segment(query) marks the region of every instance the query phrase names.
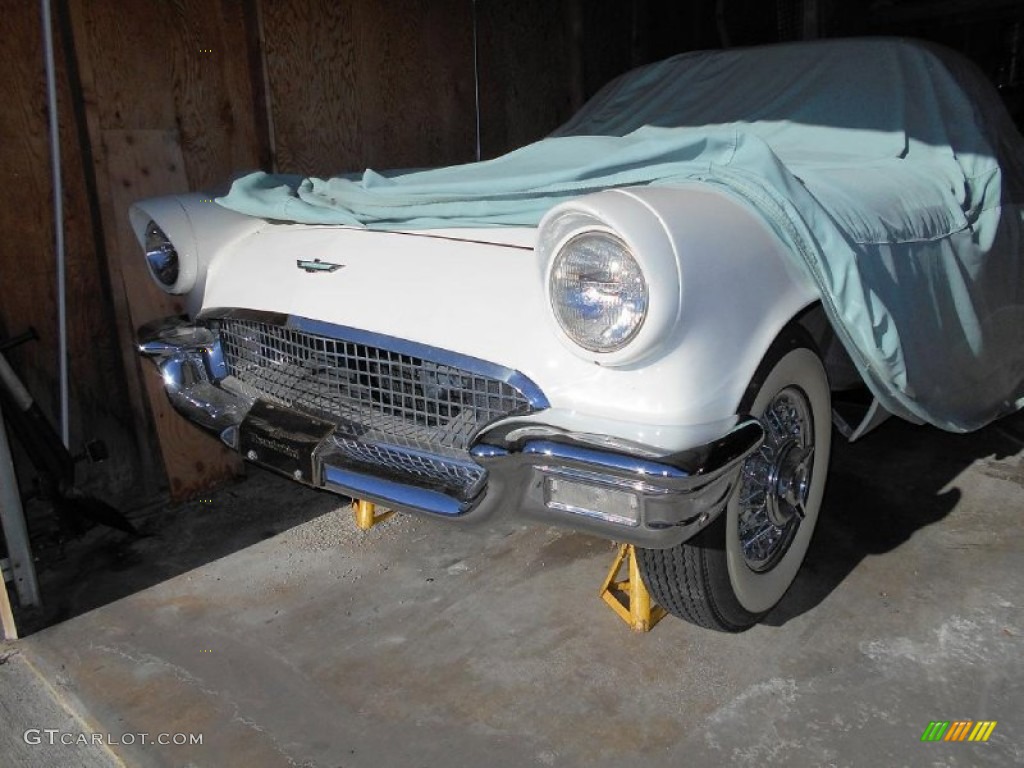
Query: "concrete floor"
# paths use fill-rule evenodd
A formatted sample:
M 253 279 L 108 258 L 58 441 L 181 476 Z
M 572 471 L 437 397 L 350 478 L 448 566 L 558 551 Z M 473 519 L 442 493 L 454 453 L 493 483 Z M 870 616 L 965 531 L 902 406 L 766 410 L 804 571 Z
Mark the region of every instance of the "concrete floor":
M 99 766 L 438 766 L 860 766 L 1003 766 L 1024 764 L 1024 417 L 1018 416 L 974 435 L 956 436 L 891 421 L 861 443 L 836 448 L 823 519 L 798 582 L 766 623 L 738 636 L 710 633 L 669 618 L 647 635 L 632 634 L 596 596 L 614 550 L 609 542 L 561 531 L 513 524 L 479 531 L 401 515 L 362 535 L 337 500 L 253 469 L 247 481 L 192 504 L 136 516 L 153 536 L 134 542 L 119 533 L 94 531 L 42 573 L 48 609 L 21 617 L 26 625 L 52 624 L 7 649 L 19 663 L 0 664 L 0 685 L 59 705 L 61 714 L 40 725 L 40 706 L 0 709 L 5 733 L 48 727 L 109 733 L 113 747 L 75 746 Z M 920 743 L 929 720 L 998 720 L 988 743 Z M 23 765 L 80 764 L 55 747 L 18 745 L 0 740 L 0 763 Z M 142 733 L 202 733 L 201 746 L 120 744 Z

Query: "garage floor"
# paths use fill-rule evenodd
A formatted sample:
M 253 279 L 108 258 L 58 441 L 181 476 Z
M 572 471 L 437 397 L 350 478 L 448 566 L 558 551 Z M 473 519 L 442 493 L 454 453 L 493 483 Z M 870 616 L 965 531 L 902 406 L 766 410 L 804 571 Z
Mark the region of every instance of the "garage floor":
M 0 670 L 2 733 L 0 762 L 11 765 L 85 764 L 143 766 L 511 766 L 736 765 L 1005 766 L 1024 762 L 1024 420 L 1020 415 L 974 435 L 958 437 L 890 421 L 866 441 L 836 449 L 825 514 L 800 580 L 765 624 L 736 637 L 702 631 L 669 618 L 647 635 L 633 635 L 596 596 L 614 551 L 610 543 L 581 535 L 513 524 L 479 531 L 401 515 L 363 535 L 335 497 L 303 489 L 255 469 L 243 483 L 182 507 L 146 511 L 135 518 L 154 536 L 133 542 L 121 533 L 96 531 L 66 550 L 59 566 L 43 573 L 48 612 L 23 617 L 30 624 L 66 619 L 7 647 Z M 998 720 L 988 743 L 921 743 L 920 736 L 931 720 Z M 114 746 L 24 745 L 26 727 L 109 734 Z M 141 745 L 138 733 L 202 733 L 201 746 Z

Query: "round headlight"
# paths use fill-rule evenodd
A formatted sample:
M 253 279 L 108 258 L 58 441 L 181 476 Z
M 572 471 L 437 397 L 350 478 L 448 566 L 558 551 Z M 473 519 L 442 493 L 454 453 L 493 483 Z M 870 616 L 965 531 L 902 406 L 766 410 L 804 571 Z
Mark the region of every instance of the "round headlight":
M 179 260 L 178 253 L 169 239 L 163 231 L 154 221 L 150 220 L 146 227 L 144 247 L 149 268 L 155 279 L 163 285 L 167 287 L 173 286 L 178 281 L 179 273 Z
M 549 281 L 550 297 L 554 314 L 561 328 L 575 343 L 592 352 L 609 353 L 623 348 L 638 334 L 647 313 L 649 294 L 644 275 L 625 242 L 615 235 L 601 231 L 592 231 L 574 235 L 561 248 L 553 261 Z

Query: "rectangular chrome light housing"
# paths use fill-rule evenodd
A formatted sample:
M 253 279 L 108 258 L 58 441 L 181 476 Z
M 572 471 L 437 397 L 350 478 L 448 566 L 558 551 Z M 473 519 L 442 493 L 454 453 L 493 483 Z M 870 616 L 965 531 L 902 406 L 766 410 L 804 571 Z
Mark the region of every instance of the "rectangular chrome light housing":
M 616 524 L 634 527 L 639 525 L 641 504 L 639 494 L 626 488 L 588 482 L 562 474 L 546 474 L 544 478 L 544 501 L 547 508 L 600 519 Z

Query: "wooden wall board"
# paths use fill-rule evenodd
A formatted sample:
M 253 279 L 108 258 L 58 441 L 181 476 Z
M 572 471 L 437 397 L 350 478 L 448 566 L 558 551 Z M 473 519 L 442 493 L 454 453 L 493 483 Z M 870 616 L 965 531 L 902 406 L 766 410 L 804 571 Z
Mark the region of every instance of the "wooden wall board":
M 176 499 L 188 498 L 209 487 L 239 474 L 241 470 L 238 456 L 212 436 L 200 430 L 174 412 L 165 394 L 161 379 L 154 366 L 144 361 L 139 362 L 172 495 Z M 174 131 L 106 129 L 102 135 L 108 166 L 109 193 L 114 209 L 125 210 L 135 200 L 176 190 L 185 191 L 187 184 L 183 154 Z M 126 217 L 121 217 L 112 229 L 117 248 L 112 250 L 120 264 L 120 273 L 130 315 L 130 326 L 134 329 L 152 320 L 185 312 L 181 299 L 167 294 L 155 285 L 141 256 L 136 239 Z
M 1 10 L 4 20 L 4 45 L 0 47 L 0 104 L 0 147 L 4 157 L 0 165 L 0 314 L 0 334 L 13 334 L 34 326 L 41 338 L 8 353 L 10 360 L 55 426 L 59 416 L 59 375 L 56 266 L 51 171 L 41 19 L 38 3 L 13 3 Z M 64 192 L 71 445 L 76 450 L 85 440 L 104 439 L 111 453 L 105 463 L 80 467 L 78 482 L 91 493 L 117 503 L 145 494 L 135 427 L 123 404 L 128 400 L 128 385 L 119 361 L 115 322 L 104 272 L 96 253 L 70 87 L 61 36 L 55 28 L 54 35 Z M 22 474 L 32 471 L 20 462 Z
M 135 199 L 205 188 L 256 166 L 258 157 L 251 80 L 242 2 L 203 0 L 125 5 L 114 0 L 70 0 L 70 8 L 104 226 L 109 274 L 118 322 L 122 364 L 138 393 L 139 406 L 132 411 L 156 436 L 171 495 L 182 499 L 239 472 L 241 463 L 220 444 L 173 413 L 148 364 L 142 365 L 134 345 L 136 327 L 155 316 L 179 311 L 151 281 L 127 221 L 127 208 Z M 154 30 L 160 30 L 159 45 L 154 45 Z M 115 48 L 108 45 L 111 38 L 121 41 Z
M 261 2 L 269 103 L 273 122 L 277 167 L 283 172 L 321 174 L 353 168 L 360 152 L 360 114 L 355 96 L 357 72 L 353 4 L 313 0 L 282 0 L 278 2 Z
M 357 85 L 358 106 L 361 116 L 364 164 L 379 167 L 412 167 L 444 165 L 472 161 L 475 157 L 475 100 L 473 70 L 472 3 L 466 0 L 376 0 L 355 4 L 357 59 L 362 65 Z
M 177 129 L 190 184 L 196 187 L 217 184 L 233 171 L 253 168 L 258 158 L 242 3 L 207 0 L 126 4 L 113 0 L 71 1 L 78 17 L 79 55 L 90 59 L 95 110 L 99 126 L 105 129 Z M 111 38 L 120 41 L 116 47 L 109 46 Z
M 480 0 L 477 7 L 483 156 L 493 157 L 541 138 L 566 120 L 582 102 L 578 71 L 579 40 L 574 33 L 573 22 L 579 3 L 551 3 L 544 0 L 520 0 L 514 3 Z
M 138 367 L 138 355 L 129 323 L 125 293 L 119 270 L 119 260 L 110 256 L 112 225 L 116 218 L 106 186 L 106 160 L 103 149 L 97 104 L 101 97 L 95 90 L 88 20 L 81 2 L 73 0 L 58 6 L 58 16 L 62 30 L 72 49 L 66 53 L 76 74 L 75 116 L 84 152 L 80 178 L 88 179 L 92 205 L 98 219 L 92 232 L 97 267 L 103 275 L 113 321 L 111 326 L 119 362 L 107 366 L 108 376 L 124 378 L 126 390 L 124 396 L 111 403 L 132 430 L 133 444 L 123 442 L 108 445 L 112 453 L 133 447 L 132 463 L 141 497 L 145 501 L 166 487 L 166 480 L 151 416 Z
M 343 4 L 326 0 L 285 0 L 261 3 L 268 85 L 278 169 L 283 172 L 328 175 L 370 167 L 385 168 L 441 165 L 472 160 L 475 152 L 475 119 L 472 60 L 472 7 L 469 0 L 359 0 Z
M 245 40 L 248 56 L 248 73 L 254 116 L 255 134 L 258 156 L 258 168 L 269 172 L 277 170 L 276 148 L 273 119 L 269 104 L 269 86 L 267 78 L 266 53 L 262 4 L 260 0 L 241 0 Z
M 56 383 L 56 292 L 52 201 L 43 55 L 37 7 L 32 13 L 7 16 L 9 42 L 0 47 L 0 66 L 5 75 L 0 81 L 0 96 L 5 106 L 0 111 L 0 144 L 3 148 L 4 160 L 0 167 L 0 186 L 4 198 L 0 210 L 0 311 L 4 326 L 0 333 L 14 334 L 33 324 L 42 338 L 41 342 L 20 347 L 11 357 L 22 365 L 21 375 L 48 414 L 54 415 L 57 406 Z

